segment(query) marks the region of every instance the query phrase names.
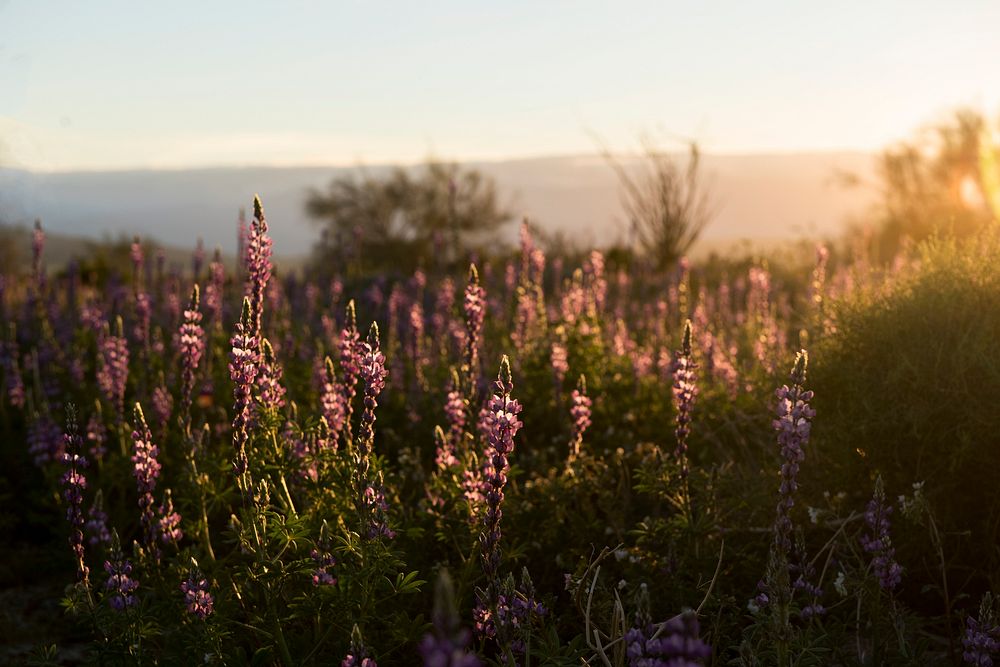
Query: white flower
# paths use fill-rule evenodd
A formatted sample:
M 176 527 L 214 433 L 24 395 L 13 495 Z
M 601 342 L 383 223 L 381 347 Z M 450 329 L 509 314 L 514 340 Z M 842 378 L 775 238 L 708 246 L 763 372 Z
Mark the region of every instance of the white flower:
M 840 571 L 837 576 L 834 582 L 834 588 L 842 597 L 846 597 L 848 593 L 845 583 L 846 576 L 844 572 Z

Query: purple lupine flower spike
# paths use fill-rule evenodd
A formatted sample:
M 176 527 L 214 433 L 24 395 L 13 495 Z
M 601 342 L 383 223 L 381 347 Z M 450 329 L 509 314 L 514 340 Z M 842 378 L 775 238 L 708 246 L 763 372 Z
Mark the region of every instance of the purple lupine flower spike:
M 213 255 L 213 259 L 209 266 L 209 280 L 205 292 L 205 309 L 209 324 L 216 330 L 222 327 L 222 302 L 225 280 L 225 268 L 222 260 L 220 248 L 216 248 Z
M 112 531 L 110 555 L 103 565 L 108 577 L 105 587 L 110 596 L 109 603 L 113 610 L 120 612 L 124 611 L 128 608 L 136 605 L 138 601 L 135 592 L 140 585 L 132 576 L 132 564 L 123 554 L 118 536 L 116 531 Z
M 475 265 L 470 265 L 468 281 L 464 297 L 463 308 L 465 317 L 466 333 L 464 367 L 469 392 L 474 392 L 477 382 L 479 367 L 479 348 L 486 308 L 486 297 L 485 290 L 480 286 L 479 275 Z
M 356 392 L 357 381 L 360 375 L 360 358 L 361 343 L 356 322 L 355 302 L 352 298 L 347 304 L 345 316 L 345 323 L 338 340 L 339 359 L 342 378 L 341 388 L 342 392 L 342 402 L 345 414 L 344 419 L 345 425 L 344 432 L 350 444 L 352 437 L 351 427 L 353 414 L 353 403 Z
M 696 365 L 692 356 L 692 333 L 691 320 L 686 320 L 681 349 L 676 354 L 672 364 L 673 386 L 673 399 L 676 412 L 676 425 L 675 432 L 676 442 L 675 457 L 680 467 L 681 478 L 687 478 L 689 473 L 688 460 L 688 439 L 693 408 L 697 392 L 695 372 Z
M 175 511 L 172 501 L 171 490 L 167 488 L 164 501 L 159 508 L 158 531 L 161 542 L 165 545 L 172 545 L 176 546 L 183 537 L 183 532 L 180 527 L 181 521 L 181 517 L 179 513 Z
M 497 629 L 497 612 L 500 590 L 499 572 L 501 561 L 501 531 L 502 505 L 509 466 L 508 458 L 514 448 L 514 437 L 523 424 L 518 418 L 522 406 L 511 397 L 513 385 L 508 357 L 504 355 L 501 362 L 498 378 L 494 384 L 495 390 L 486 407 L 485 424 L 487 431 L 487 456 L 491 465 L 484 471 L 488 488 L 486 495 L 487 505 L 483 530 L 480 537 L 482 562 L 486 583 L 486 589 L 478 591 L 475 613 L 477 633 L 483 637 L 495 637 Z
M 121 318 L 117 316 L 113 330 L 104 329 L 100 343 L 100 355 L 98 360 L 97 381 L 103 396 L 115 408 L 118 424 L 122 423 L 124 419 L 124 397 L 128 376 L 129 352 L 128 345 L 123 332 L 123 324 Z
M 17 339 L 16 326 L 15 322 L 9 322 L 7 343 L 2 346 L 3 356 L 3 363 L 7 388 L 8 398 L 12 406 L 18 408 L 23 408 L 25 404 L 26 393 L 20 366 L 20 352 Z
M 455 454 L 454 448 L 444 431 L 439 425 L 434 428 L 435 454 L 435 464 L 438 470 L 442 471 L 454 466 L 458 465 L 459 461 Z
M 391 538 L 392 532 L 384 523 L 385 500 L 380 484 L 370 478 L 370 457 L 374 442 L 374 426 L 376 419 L 377 398 L 384 388 L 387 375 L 384 356 L 380 350 L 379 332 L 377 324 L 373 322 L 360 356 L 360 375 L 364 382 L 363 411 L 360 421 L 358 440 L 356 444 L 356 487 L 358 495 L 357 505 L 362 525 L 362 534 L 370 537 L 383 535 Z
M 625 636 L 627 658 L 629 667 L 698 667 L 711 656 L 711 648 L 699 638 L 699 625 L 696 612 L 689 609 L 663 623 L 655 624 L 651 622 L 649 610 L 649 597 L 646 585 L 642 584 L 638 595 L 635 623 Z
M 963 647 L 963 660 L 967 664 L 979 667 L 993 667 L 995 658 L 1000 654 L 1000 622 L 998 622 L 994 608 L 994 598 L 990 593 L 986 593 L 982 599 L 978 616 L 968 616 L 962 641 Z
M 435 586 L 435 599 L 432 617 L 433 631 L 425 635 L 420 644 L 419 649 L 424 661 L 424 667 L 478 667 L 482 664 L 478 657 L 468 651 L 471 634 L 468 629 L 462 627 L 456 606 L 453 584 L 447 570 L 441 570 Z
M 791 535 L 793 526 L 790 513 L 794 503 L 799 467 L 805 457 L 804 446 L 808 443 L 811 427 L 810 421 L 815 415 L 815 410 L 808 405 L 814 393 L 804 389 L 809 355 L 803 349 L 797 354 L 790 378 L 793 386 L 784 385 L 776 391 L 778 402 L 773 428 L 778 432 L 777 439 L 781 449 L 782 460 L 780 485 L 774 536 L 775 542 L 783 553 L 788 554 L 792 547 Z
M 88 511 L 88 518 L 85 524 L 85 531 L 88 537 L 88 542 L 91 546 L 106 545 L 111 544 L 111 534 L 108 527 L 108 516 L 103 507 L 103 495 L 101 490 L 99 489 L 96 494 L 94 501 Z
M 359 628 L 356 623 L 352 628 L 350 648 L 349 651 L 341 663 L 341 667 L 377 667 L 377 663 L 373 658 L 369 657 L 370 649 L 364 642 Z
M 875 483 L 874 494 L 866 509 L 865 519 L 871 534 L 862 534 L 860 539 L 863 549 L 872 556 L 872 567 L 881 588 L 889 593 L 900 584 L 903 569 L 894 559 L 895 554 L 890 535 L 892 506 L 887 504 L 882 477 L 878 476 Z
M 184 595 L 186 611 L 203 622 L 214 610 L 214 599 L 210 592 L 210 585 L 207 579 L 198 567 L 197 561 L 192 558 L 192 566 L 186 579 L 181 583 L 180 588 Z
M 264 337 L 261 342 L 261 355 L 262 359 L 257 379 L 260 401 L 259 407 L 264 410 L 276 410 L 282 408 L 285 404 L 286 389 L 282 383 L 283 375 L 283 369 L 277 359 L 270 341 Z
M 326 420 L 331 432 L 331 442 L 335 450 L 341 432 L 345 425 L 346 416 L 343 401 L 343 393 L 337 381 L 335 369 L 331 358 L 327 356 L 324 360 L 324 373 L 320 396 L 320 403 L 322 414 Z
M 61 480 L 64 487 L 63 497 L 67 504 L 67 519 L 70 524 L 70 532 L 69 543 L 76 559 L 78 581 L 88 584 L 89 570 L 84 561 L 85 554 L 83 529 L 85 524 L 83 509 L 83 495 L 88 483 L 83 471 L 88 465 L 83 453 L 83 440 L 79 432 L 75 408 L 71 403 L 67 407 L 67 423 L 64 437 L 65 449 L 62 462 L 67 468 Z
M 161 371 L 158 376 L 158 381 L 152 395 L 152 405 L 157 427 L 157 433 L 164 434 L 170 417 L 173 410 L 173 398 L 167 386 L 164 374 Z
M 183 418 L 188 421 L 190 415 L 190 408 L 192 403 L 198 368 L 205 349 L 205 334 L 201 325 L 202 315 L 199 308 L 200 302 L 200 289 L 196 283 L 193 287 L 188 306 L 183 313 L 183 320 L 178 333 L 178 341 L 180 354 L 182 382 L 181 397 L 181 407 Z
M 336 565 L 336 560 L 331 553 L 331 547 L 329 535 L 329 527 L 325 519 L 320 530 L 320 536 L 316 546 L 311 550 L 310 555 L 315 567 L 312 571 L 312 582 L 314 586 L 331 586 L 337 584 L 337 579 L 328 571 Z
M 248 441 L 253 401 L 253 389 L 259 366 L 256 342 L 253 332 L 254 325 L 250 299 L 245 296 L 240 320 L 231 339 L 230 377 L 234 385 L 234 415 L 233 419 L 234 469 L 242 491 L 245 492 L 250 488 L 246 476 L 248 465 L 246 446 Z
M 103 460 L 107 452 L 108 431 L 103 419 L 103 410 L 100 399 L 95 399 L 95 409 L 88 420 L 86 428 L 86 439 L 90 444 L 89 453 L 94 460 L 99 462 Z
M 457 371 L 452 367 L 445 407 L 445 413 L 449 426 L 448 435 L 452 448 L 459 447 L 464 437 L 468 408 L 468 401 L 463 395 L 461 389 L 461 381 Z
M 581 374 L 578 380 L 577 387 L 572 391 L 570 414 L 572 422 L 572 434 L 570 460 L 574 460 L 579 456 L 584 434 L 591 424 L 591 412 L 592 402 L 587 393 L 586 380 L 585 376 Z
M 161 466 L 157 459 L 159 452 L 157 445 L 153 442 L 152 435 L 146 421 L 140 404 L 136 403 L 134 409 L 132 438 L 133 442 L 133 454 L 131 458 L 134 467 L 133 471 L 139 496 L 138 500 L 144 544 L 155 554 L 158 550 L 155 543 L 158 532 L 158 522 L 156 516 L 154 496 L 153 495 L 161 469 Z
M 247 247 L 247 276 L 248 280 L 247 293 L 249 294 L 253 327 L 252 334 L 258 341 L 262 334 L 262 323 L 263 307 L 266 288 L 272 272 L 271 255 L 272 242 L 268 234 L 268 227 L 259 196 L 254 196 L 254 218 L 250 226 Z

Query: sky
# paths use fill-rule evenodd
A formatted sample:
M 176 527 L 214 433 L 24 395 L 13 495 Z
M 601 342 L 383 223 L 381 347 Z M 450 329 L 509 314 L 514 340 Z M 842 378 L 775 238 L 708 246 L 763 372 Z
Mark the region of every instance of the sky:
M 67 2 L 0 0 L 0 165 L 43 171 L 266 165 L 322 165 L 419 161 L 430 154 L 444 159 L 479 160 L 593 152 L 599 142 L 615 150 L 633 149 L 644 132 L 663 144 L 693 138 L 709 153 L 764 153 L 827 150 L 876 150 L 963 104 L 993 115 L 1000 114 L 1000 3 L 983 1 L 749 2 L 738 0 L 691 2 L 374 2 Z

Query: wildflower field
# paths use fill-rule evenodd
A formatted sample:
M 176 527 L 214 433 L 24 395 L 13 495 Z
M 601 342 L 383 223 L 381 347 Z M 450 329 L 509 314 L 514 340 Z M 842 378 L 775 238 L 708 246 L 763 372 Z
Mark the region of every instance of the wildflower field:
M 969 243 L 931 240 L 882 265 L 820 246 L 779 267 L 763 261 L 679 263 L 665 272 L 593 251 L 580 257 L 547 257 L 524 226 L 519 250 L 508 257 L 468 257 L 453 271 L 431 261 L 412 275 L 363 275 L 345 266 L 293 273 L 272 264 L 268 223 L 258 199 L 235 272 L 197 247 L 188 266 L 167 266 L 133 244 L 131 266 L 100 276 L 81 267 L 44 271 L 45 232 L 35 230 L 33 271 L 2 274 L 0 308 L 3 324 L 0 474 L 1 580 L 7 602 L 28 595 L 32 602 L 6 606 L 0 641 L 27 647 L 3 660 L 40 664 L 463 665 L 669 666 L 696 665 L 990 665 L 1000 651 L 1000 626 L 991 592 L 1000 586 L 1000 495 L 997 491 L 1000 371 L 1000 253 L 994 228 Z

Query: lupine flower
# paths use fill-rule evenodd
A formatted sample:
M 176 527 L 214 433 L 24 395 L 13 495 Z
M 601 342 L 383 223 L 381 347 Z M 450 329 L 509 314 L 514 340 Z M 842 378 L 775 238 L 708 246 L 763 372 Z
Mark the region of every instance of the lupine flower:
M 154 389 L 151 397 L 152 401 L 153 411 L 159 431 L 162 435 L 166 428 L 173 409 L 173 398 L 169 390 L 166 386 L 165 377 L 161 371 L 158 378 L 158 384 Z
M 676 442 L 675 457 L 680 467 L 681 478 L 686 478 L 689 473 L 687 452 L 689 447 L 687 442 L 690 431 L 691 416 L 697 391 L 696 379 L 694 371 L 696 367 L 692 355 L 692 334 L 691 321 L 686 320 L 681 349 L 675 356 L 672 365 L 674 407 L 676 411 L 676 425 L 675 432 Z
M 214 599 L 209 591 L 210 587 L 209 583 L 195 563 L 186 580 L 181 583 L 180 588 L 184 595 L 186 609 L 188 613 L 203 621 L 214 612 Z
M 559 341 L 552 342 L 550 358 L 553 374 L 557 388 L 561 387 L 569 370 L 568 353 L 565 344 Z
M 993 598 L 988 592 L 982 600 L 978 617 L 969 616 L 966 621 L 965 633 L 962 640 L 963 648 L 963 659 L 965 663 L 979 667 L 993 667 L 994 659 L 1000 651 L 1000 626 L 997 622 L 993 607 Z
M 164 502 L 160 505 L 159 510 L 158 530 L 160 539 L 164 545 L 176 545 L 183 537 L 183 530 L 180 528 L 181 518 L 180 514 L 175 511 L 172 501 L 171 491 L 167 489 Z
M 79 433 L 74 406 L 70 404 L 67 408 L 67 423 L 64 437 L 65 449 L 62 462 L 67 468 L 61 479 L 64 488 L 63 497 L 67 504 L 67 519 L 70 524 L 70 532 L 69 543 L 76 559 L 78 580 L 85 583 L 88 579 L 89 571 L 84 561 L 84 539 L 83 528 L 85 523 L 83 511 L 83 495 L 88 483 L 83 471 L 87 466 L 87 460 L 83 455 L 83 441 Z
M 383 474 L 380 470 L 374 481 L 369 483 L 364 491 L 363 504 L 365 513 L 368 518 L 368 526 L 365 534 L 368 539 L 383 537 L 393 539 L 396 533 L 389 527 L 387 517 L 388 506 L 385 497 L 385 490 Z
M 343 393 L 337 381 L 336 374 L 333 363 L 329 356 L 324 358 L 324 377 L 320 395 L 320 405 L 322 413 L 326 420 L 331 431 L 332 445 L 336 448 L 337 440 L 345 425 L 346 413 L 343 403 Z
M 590 303 L 587 308 L 595 315 L 603 310 L 608 288 L 605 276 L 605 258 L 599 250 L 592 250 L 589 258 L 584 264 L 584 273 L 585 281 L 590 287 Z
M 277 410 L 284 406 L 286 389 L 282 383 L 283 375 L 283 370 L 275 355 L 273 348 L 269 340 L 265 338 L 261 342 L 261 350 L 262 360 L 256 380 L 259 392 L 260 403 L 258 407 L 265 410 Z
M 150 343 L 152 304 L 149 295 L 144 292 L 140 292 L 135 295 L 135 308 L 136 320 L 133 330 L 133 337 L 141 348 L 146 348 Z
M 488 402 L 485 423 L 488 430 L 487 456 L 492 466 L 485 480 L 488 485 L 486 496 L 487 505 L 483 531 L 480 538 L 483 569 L 486 580 L 486 589 L 478 591 L 475 613 L 477 633 L 481 636 L 491 637 L 496 635 L 496 624 L 495 620 L 500 591 L 499 571 L 501 562 L 501 529 L 502 505 L 509 466 L 508 458 L 514 448 L 514 437 L 523 424 L 518 418 L 522 406 L 511 397 L 513 386 L 508 358 L 503 356 L 494 393 Z
M 468 403 L 461 390 L 461 381 L 457 372 L 453 367 L 451 374 L 444 410 L 446 419 L 449 425 L 447 440 L 451 453 L 454 453 L 461 444 L 464 438 Z
M 3 366 L 6 381 L 8 398 L 12 406 L 16 408 L 24 408 L 26 396 L 24 384 L 19 362 L 20 353 L 17 339 L 15 323 L 11 322 L 9 326 L 8 340 L 0 346 L 3 353 Z
M 712 655 L 711 648 L 699 638 L 699 624 L 694 611 L 689 610 L 665 622 L 662 630 L 658 633 L 650 623 L 642 627 L 634 627 L 625 634 L 626 652 L 630 667 L 698 667 Z
M 366 455 L 370 453 L 374 437 L 375 410 L 378 396 L 384 388 L 387 375 L 385 364 L 385 357 L 379 349 L 379 333 L 377 324 L 372 323 L 366 342 L 362 343 L 361 350 L 359 371 L 364 384 L 364 409 L 359 430 L 359 447 Z
M 436 426 L 434 430 L 435 450 L 435 463 L 438 470 L 444 470 L 461 463 L 455 455 L 455 450 L 448 437 L 440 426 Z
M 86 428 L 86 439 L 90 444 L 89 454 L 97 461 L 102 461 L 107 452 L 106 444 L 108 437 L 108 433 L 103 418 L 103 412 L 100 401 L 98 398 L 95 402 L 95 410 L 88 420 Z
M 152 440 L 152 435 L 147 424 L 140 405 L 136 403 L 134 410 L 132 438 L 133 442 L 133 454 L 131 458 L 134 465 L 133 471 L 139 496 L 140 519 L 143 530 L 145 545 L 155 550 L 155 542 L 158 530 L 153 493 L 162 467 L 157 459 L 159 450 Z
M 312 572 L 312 582 L 314 586 L 318 586 L 335 585 L 337 581 L 335 577 L 327 571 L 336 564 L 336 559 L 327 551 L 322 552 L 314 548 L 310 553 L 310 556 L 314 562 L 315 566 Z
M 246 447 L 249 437 L 248 430 L 252 413 L 253 389 L 259 366 L 256 341 L 253 332 L 253 316 L 249 298 L 245 297 L 240 321 L 231 340 L 231 358 L 229 366 L 231 380 L 234 384 L 234 415 L 233 419 L 234 469 L 244 492 L 248 487 L 244 478 L 248 468 Z
M 271 255 L 272 242 L 268 234 L 268 227 L 259 196 L 254 197 L 254 218 L 250 226 L 246 250 L 247 254 L 247 277 L 248 281 L 247 290 L 250 302 L 252 330 L 247 334 L 252 334 L 258 341 L 262 333 L 262 323 L 263 307 L 266 288 L 272 272 Z
M 577 387 L 572 391 L 570 414 L 572 422 L 572 435 L 570 456 L 571 460 L 579 456 L 584 434 L 591 424 L 591 414 L 592 400 L 587 396 L 586 380 L 585 376 L 581 374 L 578 380 Z
M 104 398 L 115 408 L 119 423 L 123 421 L 124 409 L 124 396 L 128 375 L 129 353 L 128 344 L 123 334 L 123 326 L 122 321 L 119 316 L 115 321 L 114 331 L 105 330 L 99 342 L 100 354 L 98 359 L 97 382 Z
M 410 356 L 414 366 L 418 385 L 423 383 L 423 369 L 429 363 L 425 353 L 424 336 L 425 323 L 424 320 L 424 313 L 422 305 L 419 301 L 414 301 L 411 305 L 409 315 L 409 327 L 411 342 Z
M 876 480 L 874 494 L 866 509 L 865 519 L 871 534 L 860 535 L 861 546 L 872 556 L 872 567 L 881 588 L 889 593 L 901 582 L 902 568 L 894 559 L 895 554 L 890 535 L 892 506 L 887 504 L 881 475 Z
M 480 667 L 481 661 L 473 654 L 468 651 L 471 634 L 468 629 L 462 627 L 456 606 L 451 578 L 446 570 L 442 570 L 436 582 L 434 608 L 432 616 L 433 631 L 424 636 L 419 647 L 424 663 L 424 667 Z
M 108 528 L 108 516 L 103 507 L 103 498 L 102 491 L 98 490 L 96 495 L 94 501 L 88 511 L 88 518 L 85 524 L 85 532 L 88 537 L 88 543 L 92 546 L 111 544 L 111 534 Z
M 807 621 L 812 618 L 824 615 L 827 611 L 820 601 L 823 595 L 823 590 L 817 585 L 812 583 L 815 576 L 814 568 L 806 555 L 806 548 L 802 534 L 799 530 L 796 534 L 796 540 L 794 552 L 794 562 L 788 564 L 790 577 L 795 577 L 791 587 L 793 594 L 797 594 L 805 598 L 801 606 L 799 613 L 801 619 Z
M 384 523 L 385 500 L 380 484 L 375 484 L 370 478 L 370 457 L 374 442 L 374 427 L 376 416 L 377 399 L 384 387 L 387 374 L 384 355 L 380 351 L 379 333 L 377 325 L 373 321 L 366 342 L 362 344 L 360 359 L 360 374 L 364 383 L 363 410 L 360 421 L 358 440 L 356 444 L 356 487 L 358 491 L 358 508 L 362 521 L 362 534 L 369 536 L 383 535 L 390 536 L 391 532 Z
M 106 591 L 110 594 L 109 603 L 113 610 L 120 612 L 137 604 L 138 601 L 134 593 L 140 584 L 132 577 L 132 565 L 122 552 L 117 533 L 113 531 L 110 558 L 104 562 L 104 568 L 108 576 L 105 586 Z
M 465 371 L 470 392 L 475 388 L 479 366 L 479 351 L 480 341 L 486 310 L 486 292 L 480 285 L 478 272 L 474 264 L 470 266 L 468 281 L 463 302 L 466 330 L 466 341 L 464 361 Z
M 436 296 L 435 303 L 434 313 L 431 318 L 434 336 L 440 340 L 446 332 L 455 301 L 455 286 L 454 282 L 450 276 L 446 276 L 439 284 Z
M 786 555 L 791 549 L 792 522 L 790 513 L 794 503 L 799 467 L 805 456 L 804 447 L 808 442 L 811 426 L 810 421 L 815 415 L 815 410 L 808 405 L 814 393 L 804 389 L 808 360 L 807 352 L 803 350 L 797 354 L 791 374 L 792 387 L 784 385 L 776 391 L 778 402 L 773 427 L 778 433 L 777 437 L 783 461 L 781 468 L 781 480 L 775 525 L 775 543 Z
M 225 281 L 225 269 L 222 262 L 220 249 L 216 248 L 214 252 L 213 259 L 209 266 L 209 280 L 205 292 L 205 311 L 209 321 L 216 329 L 222 325 L 222 300 Z
M 341 663 L 341 667 L 377 667 L 377 663 L 373 658 L 369 657 L 370 650 L 363 641 L 359 627 L 355 624 L 352 630 L 350 647 L 349 651 Z
M 32 456 L 35 465 L 40 467 L 50 462 L 60 461 L 64 450 L 64 439 L 60 428 L 47 413 L 41 414 L 35 413 L 34 418 L 28 423 L 26 438 L 29 452 Z
M 324 520 L 320 530 L 320 536 L 316 548 L 311 549 L 310 556 L 314 563 L 314 568 L 312 572 L 312 582 L 314 586 L 324 586 L 335 585 L 338 581 L 328 570 L 336 565 L 336 560 L 330 552 L 329 528 L 327 522 Z
M 355 303 L 353 299 L 348 302 L 345 315 L 345 324 L 339 335 L 338 342 L 339 357 L 341 373 L 343 377 L 341 386 L 342 392 L 342 401 L 345 412 L 346 433 L 350 438 L 353 413 L 353 403 L 356 391 L 356 387 L 360 372 L 360 359 L 361 343 L 356 323 Z
M 509 643 L 510 654 L 504 656 L 503 664 L 510 664 L 510 656 L 514 657 L 515 664 L 520 664 L 527 652 L 530 633 L 535 620 L 547 614 L 547 610 L 536 598 L 534 586 L 527 569 L 523 567 L 520 585 L 515 584 L 514 575 L 508 574 L 501 587 L 497 602 L 496 621 L 498 635 L 502 634 Z
M 535 291 L 532 284 L 522 284 L 517 287 L 516 311 L 514 321 L 514 329 L 511 333 L 511 339 L 518 351 L 524 350 L 534 329 L 538 313 Z
M 205 334 L 201 325 L 202 315 L 199 309 L 200 290 L 196 283 L 193 288 L 188 306 L 183 313 L 183 321 L 178 332 L 178 344 L 180 355 L 182 383 L 181 396 L 182 413 L 188 416 L 193 395 L 199 365 L 205 349 Z

